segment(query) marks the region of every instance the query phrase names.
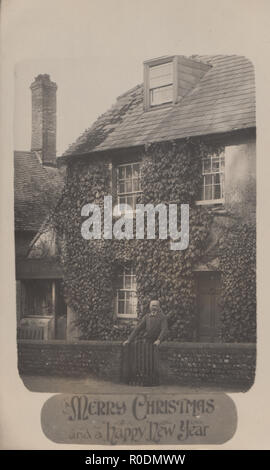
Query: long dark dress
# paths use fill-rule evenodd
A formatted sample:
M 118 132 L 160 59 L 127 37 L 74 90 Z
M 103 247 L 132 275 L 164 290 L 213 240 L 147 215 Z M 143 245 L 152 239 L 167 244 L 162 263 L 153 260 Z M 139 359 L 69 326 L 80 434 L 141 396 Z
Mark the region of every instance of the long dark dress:
M 123 380 L 127 383 L 137 385 L 151 386 L 159 384 L 159 347 L 153 344 L 158 338 L 161 342 L 164 338 L 168 330 L 166 316 L 159 312 L 154 315 L 150 313 L 145 315 L 131 334 L 128 339 L 131 342 L 123 347 Z

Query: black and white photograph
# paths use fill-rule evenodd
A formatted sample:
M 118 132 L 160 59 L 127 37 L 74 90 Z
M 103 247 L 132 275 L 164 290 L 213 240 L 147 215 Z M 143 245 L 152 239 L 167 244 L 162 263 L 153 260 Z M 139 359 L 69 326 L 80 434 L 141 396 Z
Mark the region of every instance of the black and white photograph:
M 58 157 L 56 152 L 57 130 L 57 84 L 49 74 L 39 73 L 29 85 L 32 111 L 31 146 L 28 151 L 14 150 L 14 179 L 18 352 L 18 368 L 26 386 L 32 390 L 77 392 L 119 389 L 118 385 L 161 387 L 165 386 L 210 387 L 225 390 L 246 390 L 254 383 L 256 348 L 256 195 L 255 95 L 254 66 L 248 58 L 236 55 L 198 56 L 175 55 L 149 59 L 140 64 L 143 82 L 117 96 L 113 105 L 101 115 Z M 83 92 L 93 98 L 94 86 Z M 187 216 L 187 228 L 183 220 Z
M 196 10 L 199 2 L 167 2 L 97 1 L 62 2 L 24 1 L 26 9 L 20 9 L 16 0 L 5 6 L 6 13 L 25 35 L 25 44 L 32 44 L 34 54 L 24 51 L 9 38 L 12 50 L 18 51 L 7 64 L 13 76 L 12 144 L 9 177 L 11 234 L 13 238 L 9 252 L 14 260 L 10 276 L 13 309 L 9 308 L 13 347 L 12 371 L 18 383 L 15 400 L 20 400 L 19 389 L 33 397 L 38 395 L 40 404 L 39 431 L 51 446 L 97 445 L 102 446 L 178 445 L 229 446 L 245 421 L 239 407 L 256 389 L 258 369 L 260 375 L 260 312 L 258 304 L 262 276 L 258 272 L 258 195 L 261 189 L 258 173 L 257 130 L 257 94 L 261 98 L 257 77 L 261 70 L 253 50 L 243 47 L 250 30 L 237 42 L 236 33 L 242 13 L 244 17 L 242 28 L 252 22 L 253 2 L 236 2 L 235 18 L 228 18 L 233 12 L 232 2 L 221 2 L 212 17 L 210 0 Z M 38 20 L 39 28 L 32 23 L 27 34 L 27 13 Z M 232 23 L 233 36 L 221 37 L 226 25 Z M 195 32 L 197 24 L 201 26 L 203 45 Z M 44 20 L 53 15 L 51 27 Z M 259 2 L 260 20 L 264 2 Z

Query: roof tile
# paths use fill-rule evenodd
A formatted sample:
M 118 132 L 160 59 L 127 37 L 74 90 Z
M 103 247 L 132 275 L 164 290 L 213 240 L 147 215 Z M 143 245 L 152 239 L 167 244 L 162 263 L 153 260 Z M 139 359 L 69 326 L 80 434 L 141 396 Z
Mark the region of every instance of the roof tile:
M 255 115 L 255 82 L 253 65 L 247 58 L 235 55 L 227 56 L 196 56 L 190 58 L 203 62 L 212 66 L 205 74 L 197 84 L 179 103 L 167 108 L 144 111 L 143 106 L 143 86 L 139 85 L 120 96 L 114 106 L 108 111 L 98 118 L 96 122 L 79 137 L 76 142 L 69 147 L 63 156 L 69 156 L 110 149 L 141 145 L 151 142 L 180 139 L 191 136 L 198 136 L 252 127 L 256 126 Z
M 15 226 L 15 230 L 37 231 L 38 230 L 51 209 L 55 204 L 63 188 L 64 179 L 59 170 L 51 167 L 43 166 L 35 152 L 14 151 L 14 192 Z

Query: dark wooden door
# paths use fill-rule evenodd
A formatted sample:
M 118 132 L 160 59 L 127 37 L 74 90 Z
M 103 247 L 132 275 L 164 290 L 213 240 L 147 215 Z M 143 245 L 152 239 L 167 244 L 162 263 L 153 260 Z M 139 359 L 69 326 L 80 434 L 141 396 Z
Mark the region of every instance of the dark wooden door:
M 197 310 L 198 315 L 197 317 L 198 321 L 197 326 L 197 340 L 201 342 L 215 342 L 219 341 L 220 325 L 220 286 L 221 282 L 219 273 L 208 273 L 200 273 L 197 278 Z

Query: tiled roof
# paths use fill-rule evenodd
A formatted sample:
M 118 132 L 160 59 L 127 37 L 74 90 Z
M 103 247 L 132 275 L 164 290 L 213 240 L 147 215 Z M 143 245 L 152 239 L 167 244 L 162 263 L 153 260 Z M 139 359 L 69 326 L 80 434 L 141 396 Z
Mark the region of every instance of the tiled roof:
M 72 144 L 64 154 L 65 155 L 75 154 L 88 152 L 98 148 L 99 145 L 104 142 L 107 138 L 123 121 L 128 112 L 134 112 L 142 100 L 142 86 L 138 85 L 119 97 L 114 105 L 105 113 L 100 116 L 89 129 L 86 129 L 84 133 Z
M 62 190 L 64 181 L 58 169 L 50 167 L 46 167 L 42 165 L 36 153 L 32 152 L 14 151 L 14 189 L 15 227 L 16 230 L 29 230 L 36 231 L 38 230 L 51 209 L 55 204 Z
M 96 122 L 79 137 L 76 142 L 69 147 L 63 156 L 76 155 L 97 151 L 143 145 L 147 143 L 178 139 L 190 136 L 200 136 L 227 132 L 255 127 L 255 85 L 253 65 L 247 58 L 235 55 L 227 56 L 217 55 L 219 56 L 191 56 L 194 58 L 212 66 L 189 93 L 176 104 L 167 108 L 144 111 L 143 106 L 143 86 L 139 85 L 117 99 L 117 103 L 107 112 L 98 118 Z

